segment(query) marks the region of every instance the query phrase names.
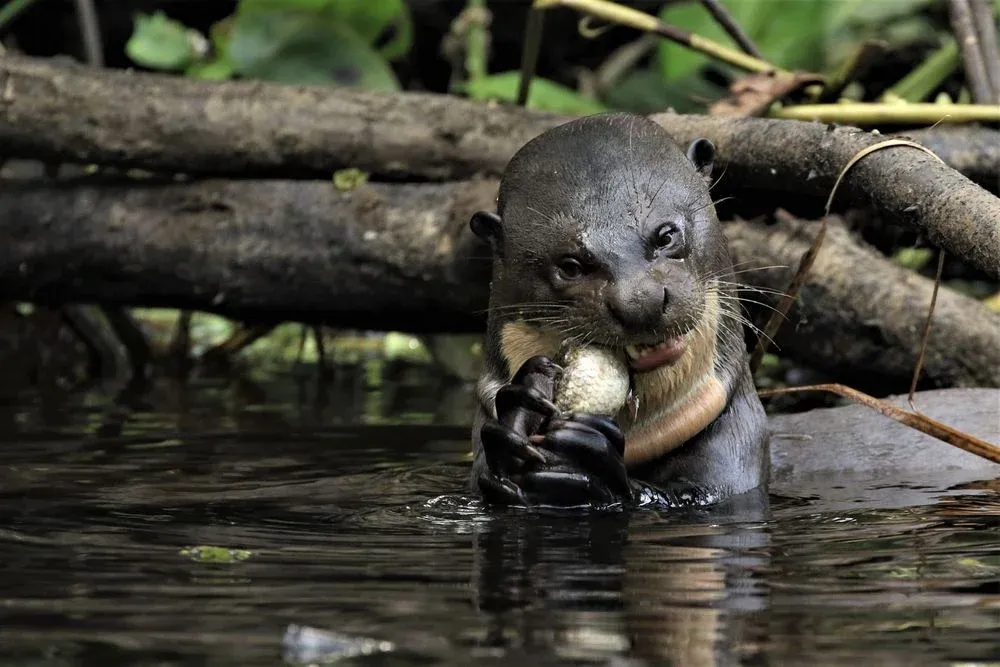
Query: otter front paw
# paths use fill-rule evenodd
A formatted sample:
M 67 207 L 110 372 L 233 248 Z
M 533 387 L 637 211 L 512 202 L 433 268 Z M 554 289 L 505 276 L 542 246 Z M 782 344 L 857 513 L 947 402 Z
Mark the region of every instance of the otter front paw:
M 633 493 L 624 459 L 625 437 L 618 425 L 612 418 L 600 415 L 574 413 L 552 419 L 547 425 L 546 433 L 531 438 L 532 442 L 538 444 L 548 459 L 544 465 L 535 467 L 525 475 L 526 481 L 539 490 L 555 497 L 584 496 L 591 501 L 602 502 L 633 501 Z M 580 504 L 578 499 L 570 504 Z
M 632 503 L 635 498 L 634 487 L 628 476 L 623 457 L 624 437 L 616 423 L 611 418 L 586 414 L 574 414 L 554 418 L 546 422 L 543 432 L 528 437 L 496 421 L 487 421 L 480 432 L 489 471 L 479 475 L 479 487 L 487 502 L 506 505 L 539 505 L 565 507 L 597 504 Z
M 525 505 L 530 504 L 519 484 L 515 482 L 532 465 L 545 465 L 549 459 L 528 438 L 540 430 L 544 422 L 559 413 L 552 400 L 555 382 L 562 369 L 548 358 L 539 356 L 525 362 L 510 381 L 498 391 L 495 398 L 496 419 L 487 419 L 480 429 L 480 440 L 487 469 L 479 474 L 477 480 L 480 491 L 488 502 L 499 504 Z

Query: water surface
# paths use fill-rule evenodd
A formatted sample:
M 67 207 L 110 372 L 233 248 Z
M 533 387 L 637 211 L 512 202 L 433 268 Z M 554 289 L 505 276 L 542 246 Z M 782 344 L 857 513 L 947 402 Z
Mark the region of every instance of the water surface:
M 0 665 L 278 666 L 319 659 L 281 645 L 289 625 L 333 633 L 355 649 L 367 638 L 374 652 L 347 662 L 374 665 L 692 665 L 973 664 L 1000 661 L 1000 498 L 995 490 L 920 488 L 919 502 L 893 507 L 898 488 L 859 488 L 856 507 L 829 503 L 813 490 L 740 511 L 555 516 L 485 510 L 465 492 L 471 391 L 426 377 L 398 377 L 372 390 L 358 371 L 319 391 L 311 380 L 160 382 L 147 394 L 25 393 L 0 406 Z M 204 562 L 185 549 L 203 544 L 234 549 L 232 562 Z

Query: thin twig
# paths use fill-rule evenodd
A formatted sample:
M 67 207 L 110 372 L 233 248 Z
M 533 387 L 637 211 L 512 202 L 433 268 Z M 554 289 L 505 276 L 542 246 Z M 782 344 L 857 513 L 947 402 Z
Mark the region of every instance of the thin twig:
M 778 76 L 790 76 L 791 73 L 761 59 L 730 48 L 701 36 L 689 33 L 675 26 L 666 24 L 650 14 L 606 0 L 534 0 L 532 7 L 539 10 L 561 7 L 568 7 L 590 16 L 646 32 L 650 32 L 743 70 L 754 73 L 772 73 Z
M 75 0 L 76 11 L 84 48 L 85 58 L 89 65 L 96 67 L 104 67 L 102 38 L 97 14 L 93 0 Z
M 772 108 L 766 115 L 771 118 L 790 120 L 815 121 L 840 124 L 865 125 L 888 123 L 927 125 L 937 123 L 1000 122 L 1000 106 L 983 104 L 890 103 L 861 103 L 845 102 L 829 104 L 805 104 Z
M 764 328 L 763 332 L 759 337 L 749 363 L 751 374 L 756 372 L 768 348 L 769 342 L 773 342 L 781 325 L 792 305 L 798 297 L 799 292 L 807 277 L 825 237 L 829 210 L 820 220 L 820 227 L 812 243 L 800 260 L 797 270 Z
M 526 106 L 529 94 L 531 80 L 535 74 L 542 38 L 544 23 L 544 13 L 538 9 L 533 7 L 529 9 L 525 35 L 525 40 L 522 54 L 520 83 L 516 102 L 518 106 Z
M 719 24 L 742 49 L 744 52 L 757 58 L 764 59 L 762 54 L 750 38 L 735 21 L 728 12 L 725 7 L 716 0 L 700 0 L 702 4 Z
M 1000 41 L 998 41 L 997 18 L 994 13 L 990 0 L 970 0 L 974 23 L 978 30 L 979 42 L 983 57 L 988 81 L 992 88 L 993 95 L 992 102 L 1000 105 Z
M 930 330 L 943 270 L 945 254 L 944 250 L 939 250 L 937 271 L 927 316 L 923 332 L 919 351 L 915 366 L 908 398 L 908 402 L 912 410 L 918 411 L 914 404 L 914 396 L 922 368 L 928 342 Z
M 982 51 L 979 44 L 979 37 L 975 27 L 969 0 L 949 0 L 949 16 L 953 31 L 961 47 L 963 63 L 966 79 L 972 94 L 973 101 L 979 104 L 987 104 L 994 96 L 988 79 Z
M 613 87 L 624 74 L 632 70 L 637 63 L 656 47 L 659 41 L 657 36 L 647 32 L 637 40 L 624 45 L 610 54 L 595 73 L 596 89 L 598 93 L 602 94 Z

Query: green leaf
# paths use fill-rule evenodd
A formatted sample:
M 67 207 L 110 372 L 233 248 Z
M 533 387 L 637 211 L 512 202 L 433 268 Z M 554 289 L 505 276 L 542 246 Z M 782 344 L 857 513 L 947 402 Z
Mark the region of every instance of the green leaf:
M 142 14 L 135 15 L 133 32 L 125 46 L 126 53 L 131 60 L 139 65 L 154 69 L 173 71 L 183 69 L 199 57 L 195 49 L 187 27 L 180 23 L 169 18 L 161 10 L 152 15 Z
M 307 12 L 320 12 L 332 4 L 342 0 L 240 0 L 239 13 L 255 11 L 296 13 Z
M 368 174 L 360 169 L 354 168 L 346 168 L 334 172 L 333 177 L 334 186 L 340 191 L 344 192 L 353 190 L 367 182 Z
M 619 80 L 613 88 L 607 91 L 603 97 L 604 103 L 613 108 L 639 113 L 655 113 L 671 107 L 679 113 L 691 113 L 704 112 L 705 102 L 718 100 L 727 93 L 726 89 L 716 85 L 693 72 L 667 85 L 662 78 L 658 68 L 652 65 L 647 68 L 633 70 Z
M 193 63 L 186 71 L 185 74 L 190 77 L 205 80 L 219 81 L 231 79 L 234 73 L 233 64 L 222 58 L 217 58 L 213 60 Z
M 586 98 L 571 89 L 546 79 L 535 77 L 531 82 L 527 103 L 530 108 L 574 114 L 592 114 L 606 111 L 607 107 L 598 102 Z M 512 103 L 516 101 L 520 80 L 520 71 L 511 71 L 490 75 L 467 82 L 462 88 L 470 98 L 480 100 L 496 99 Z
M 381 36 L 391 33 L 391 38 L 384 44 L 378 48 L 378 52 L 389 61 L 406 55 L 410 50 L 412 42 L 412 22 L 408 8 L 404 0 L 338 0 L 329 4 L 323 13 L 331 18 L 345 23 L 369 45 L 374 46 Z
M 246 77 L 292 84 L 327 84 L 370 90 L 396 91 L 401 88 L 389 64 L 345 24 L 314 13 L 280 11 L 246 10 L 242 7 L 230 27 L 226 55 L 237 73 Z
M 327 19 L 340 23 L 349 28 L 369 46 L 374 46 L 381 37 L 391 30 L 391 38 L 376 50 L 389 61 L 408 54 L 412 43 L 412 25 L 411 16 L 405 0 L 242 0 L 239 12 L 283 12 L 291 14 L 302 14 L 309 13 L 321 16 L 317 20 Z
M 758 47 L 766 60 L 786 69 L 818 69 L 822 67 L 825 42 L 850 16 L 841 11 L 841 3 L 828 0 L 721 0 L 733 18 Z M 670 4 L 660 12 L 660 20 L 739 51 L 728 35 L 715 21 L 704 7 L 698 3 L 688 3 L 680 5 Z M 713 60 L 709 57 L 667 39 L 659 43 L 658 57 L 664 78 L 671 81 L 685 77 Z

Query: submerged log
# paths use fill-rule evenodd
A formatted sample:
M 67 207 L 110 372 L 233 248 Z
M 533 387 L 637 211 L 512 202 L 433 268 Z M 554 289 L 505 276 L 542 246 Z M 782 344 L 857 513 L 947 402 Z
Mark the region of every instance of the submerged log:
M 899 376 L 901 369 L 914 369 L 934 282 L 896 264 L 854 239 L 836 218 L 830 217 L 826 237 L 797 300 L 775 341 L 780 349 L 776 351 L 836 376 L 848 372 L 874 384 L 880 377 L 890 382 Z M 934 386 L 1000 386 L 1000 314 L 994 313 L 975 300 L 942 286 L 938 294 L 922 376 Z M 744 223 L 729 225 L 727 234 L 734 261 L 740 263 L 740 280 L 776 290 L 784 290 L 819 227 L 815 223 L 785 220 L 771 225 Z M 752 270 L 756 267 L 791 267 L 786 269 Z M 754 300 L 763 301 L 762 295 L 753 295 Z
M 329 183 L 268 180 L 110 183 L 88 179 L 55 183 L 0 182 L 0 237 L 10 240 L 0 248 L 0 300 L 156 306 L 208 311 L 251 322 L 297 321 L 351 328 L 420 332 L 482 332 L 488 296 L 489 250 L 470 233 L 467 222 L 474 210 L 493 207 L 498 182 L 488 179 L 446 184 L 404 185 L 369 183 L 344 193 Z M 806 320 L 784 328 L 779 343 L 788 356 L 829 371 L 836 379 L 878 372 L 890 383 L 908 382 L 930 294 L 928 281 L 896 267 L 873 251 L 863 251 L 833 228 L 805 292 Z M 983 384 L 1000 387 L 1000 328 L 997 316 L 973 300 L 942 289 L 924 376 L 936 385 Z M 735 260 L 794 266 L 811 235 L 797 239 L 785 228 L 740 223 L 726 225 Z M 744 282 L 782 289 L 788 273 L 774 270 L 739 274 Z
M 0 143 L 7 157 L 134 167 L 160 172 L 246 176 L 274 175 L 327 178 L 338 168 L 355 167 L 383 177 L 438 180 L 497 174 L 524 142 L 570 117 L 504 105 L 490 105 L 446 95 L 418 93 L 392 94 L 242 81 L 218 83 L 173 76 L 97 69 L 49 60 L 7 56 L 0 60 Z M 866 156 L 846 175 L 835 203 L 861 206 L 924 233 L 931 242 L 994 277 L 1000 277 L 1000 200 L 962 175 L 914 148 L 895 147 Z M 848 127 L 836 128 L 819 123 L 751 118 L 728 118 L 664 113 L 651 116 L 683 143 L 703 135 L 717 144 L 726 181 L 757 191 L 806 195 L 824 202 L 840 172 L 857 152 L 886 138 Z

